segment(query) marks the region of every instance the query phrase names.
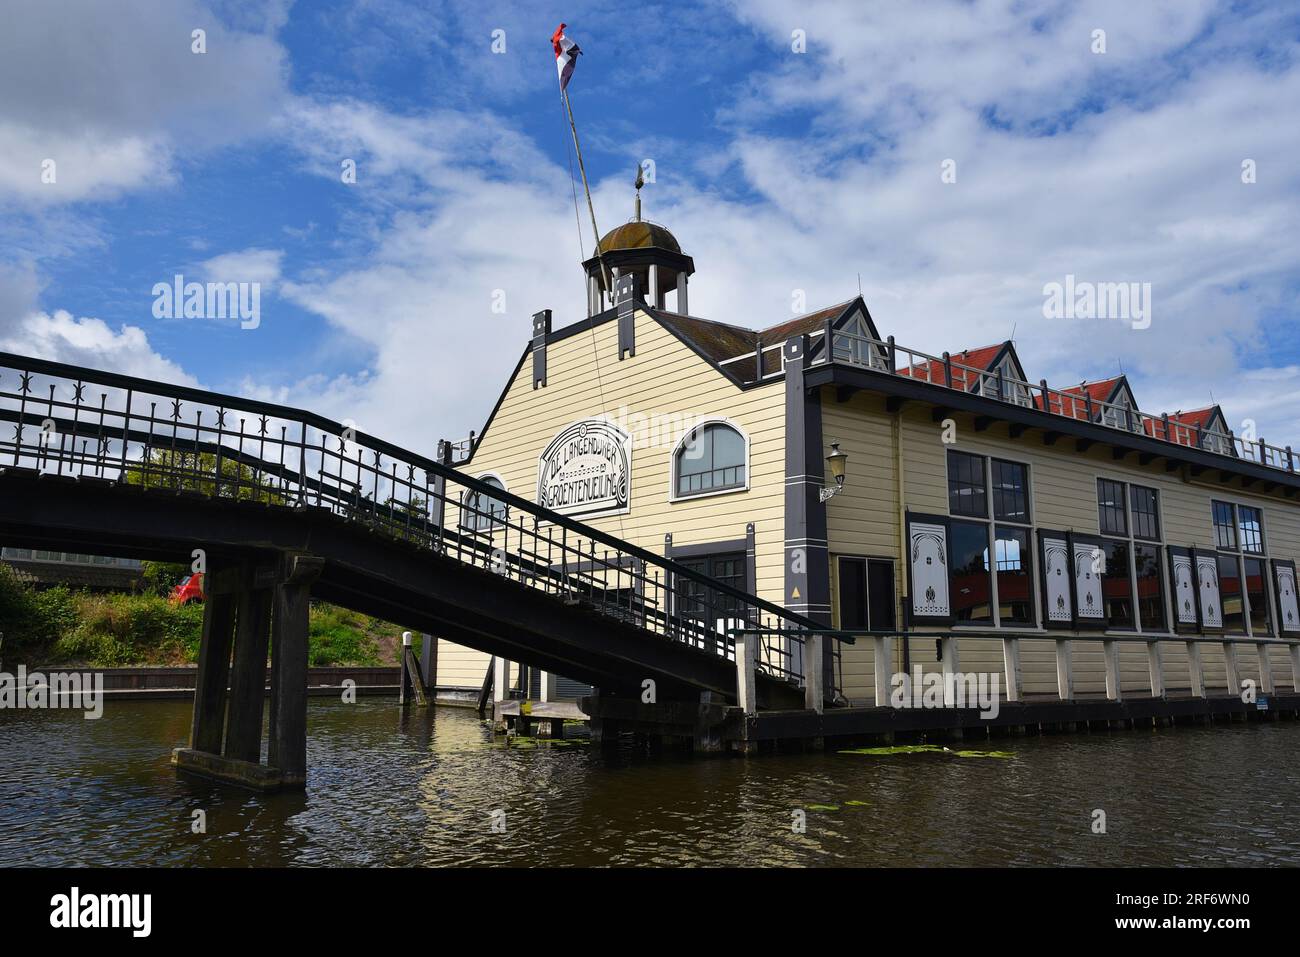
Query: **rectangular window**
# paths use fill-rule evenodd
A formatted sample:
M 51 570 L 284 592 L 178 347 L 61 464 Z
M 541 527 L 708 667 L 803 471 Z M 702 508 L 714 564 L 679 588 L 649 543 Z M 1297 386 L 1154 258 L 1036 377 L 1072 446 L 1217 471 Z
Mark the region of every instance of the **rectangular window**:
M 845 630 L 894 631 L 896 624 L 893 561 L 842 556 L 838 560 L 838 593 L 839 627 Z
M 988 525 L 976 523 L 955 521 L 951 523 L 949 548 L 952 562 L 951 596 L 953 613 L 956 621 L 968 624 L 992 624 L 991 577 L 988 559 L 989 553 Z
M 1104 565 L 1102 571 L 1102 591 L 1107 623 L 1110 628 L 1124 630 L 1135 629 L 1135 624 L 1130 577 L 1130 542 L 1106 539 L 1102 545 Z
M 1241 551 L 1256 554 L 1264 554 L 1263 542 L 1262 514 L 1260 509 L 1246 506 L 1238 506 L 1238 527 L 1240 534 Z
M 1213 501 L 1212 510 L 1216 548 L 1235 551 L 1237 547 L 1236 529 L 1233 512 L 1233 506 L 1228 503 Z
M 1162 570 L 1161 550 L 1157 545 L 1140 543 L 1134 544 L 1134 560 L 1139 620 L 1144 632 L 1162 632 L 1167 630 L 1164 596 L 1164 576 Z
M 987 516 L 986 494 L 983 457 L 949 449 L 947 457 L 950 514 L 983 518 Z
M 1234 555 L 1221 555 L 1217 556 L 1221 603 L 1223 614 L 1223 628 L 1230 633 L 1245 633 L 1245 620 L 1238 558 Z
M 1001 521 L 1029 523 L 1030 519 L 1028 497 L 1028 468 L 1023 464 L 993 459 L 991 463 L 991 481 L 993 505 L 993 517 Z
M 713 589 L 694 579 L 679 577 L 677 581 L 678 606 L 683 617 L 714 619 L 728 616 L 742 611 L 740 599 Z M 742 591 L 747 591 L 745 554 L 741 553 L 726 553 L 679 560 L 681 565 Z
M 1098 485 L 1099 525 L 1102 533 L 1112 535 L 1128 535 L 1123 483 L 1099 478 Z
M 1133 534 L 1134 538 L 1156 541 L 1160 541 L 1158 498 L 1156 490 L 1135 485 L 1130 487 L 1130 504 L 1132 516 Z
M 1029 626 L 1033 624 L 1030 530 L 998 525 L 996 529 L 995 548 L 999 621 L 1000 625 Z
M 1250 622 L 1250 632 L 1252 636 L 1273 634 L 1269 605 L 1265 562 L 1257 558 L 1244 558 L 1243 562 L 1245 577 L 1245 586 Z

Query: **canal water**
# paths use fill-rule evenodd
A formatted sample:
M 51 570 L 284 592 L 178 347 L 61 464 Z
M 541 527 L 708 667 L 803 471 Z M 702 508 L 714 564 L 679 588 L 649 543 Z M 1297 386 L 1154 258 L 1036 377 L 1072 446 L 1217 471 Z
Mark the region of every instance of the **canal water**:
M 178 776 L 167 763 L 171 748 L 187 743 L 191 704 L 181 701 L 108 702 L 102 720 L 86 722 L 79 712 L 0 712 L 0 865 L 186 865 L 190 866 L 335 865 L 1221 865 L 1300 864 L 1300 723 L 1238 724 L 1205 728 L 1003 739 L 933 751 L 809 754 L 742 759 L 640 754 L 631 745 L 605 754 L 582 741 L 504 746 L 467 710 L 402 710 L 393 699 L 371 698 L 352 705 L 313 698 L 310 711 L 309 785 L 305 794 L 262 796 Z M 207 833 L 192 833 L 197 810 L 204 813 Z

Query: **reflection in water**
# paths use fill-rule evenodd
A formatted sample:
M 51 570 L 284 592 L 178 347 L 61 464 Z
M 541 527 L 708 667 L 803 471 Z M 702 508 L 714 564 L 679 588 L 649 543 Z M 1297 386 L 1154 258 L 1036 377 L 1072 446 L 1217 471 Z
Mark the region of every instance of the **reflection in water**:
M 944 865 L 1077 864 L 1092 865 L 1300 864 L 1300 725 L 1291 722 L 1093 735 L 1000 739 L 967 748 L 1013 752 L 1008 760 L 971 760 L 950 752 L 765 756 L 750 760 L 640 754 L 629 746 L 607 754 L 579 742 L 503 748 L 469 711 L 402 709 L 392 699 L 365 699 L 353 706 L 313 698 L 310 714 L 309 787 L 306 793 L 262 796 L 177 775 L 168 764 L 170 750 L 188 739 L 189 702 L 108 702 L 103 720 L 87 721 L 72 711 L 0 713 L 0 864 L 171 864 L 201 866 L 318 865 Z M 1108 834 L 1095 836 L 1090 829 L 1093 808 L 1105 809 Z M 206 811 L 207 834 L 191 834 L 192 812 Z M 806 834 L 790 828 L 796 809 L 807 812 Z M 504 812 L 504 833 L 492 831 L 493 811 Z

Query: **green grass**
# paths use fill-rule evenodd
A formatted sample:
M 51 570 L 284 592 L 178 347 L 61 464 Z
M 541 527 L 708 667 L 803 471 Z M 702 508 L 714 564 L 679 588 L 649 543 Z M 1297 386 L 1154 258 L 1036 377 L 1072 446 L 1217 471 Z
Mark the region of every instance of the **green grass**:
M 104 593 L 74 592 L 62 586 L 37 591 L 20 581 L 8 565 L 0 563 L 0 631 L 4 636 L 0 657 L 9 671 L 19 662 L 31 665 L 74 664 L 101 667 L 192 664 L 197 660 L 203 617 L 203 604 L 174 605 L 157 591 L 142 593 Z M 394 664 L 393 644 L 400 641 L 400 627 L 324 603 L 314 603 L 310 611 L 309 662 L 312 666 Z M 169 582 L 159 581 L 159 590 Z

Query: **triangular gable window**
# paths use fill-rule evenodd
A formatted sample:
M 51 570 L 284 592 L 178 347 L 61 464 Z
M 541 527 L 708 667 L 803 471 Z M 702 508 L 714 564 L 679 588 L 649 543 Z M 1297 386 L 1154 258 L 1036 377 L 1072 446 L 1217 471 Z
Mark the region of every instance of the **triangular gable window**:
M 886 358 L 881 349 L 875 342 L 875 337 L 863 313 L 857 309 L 851 317 L 837 328 L 834 344 L 834 359 L 889 372 L 891 371 Z

